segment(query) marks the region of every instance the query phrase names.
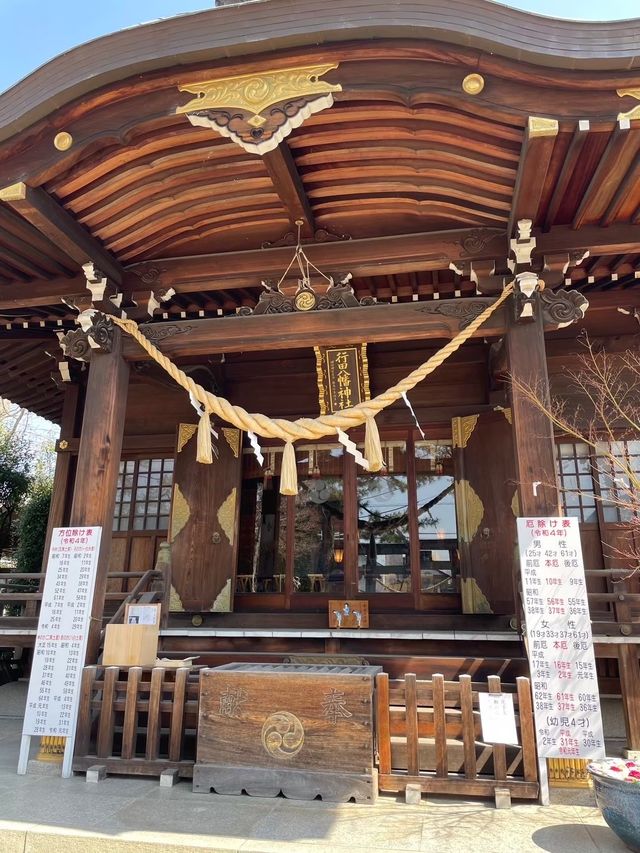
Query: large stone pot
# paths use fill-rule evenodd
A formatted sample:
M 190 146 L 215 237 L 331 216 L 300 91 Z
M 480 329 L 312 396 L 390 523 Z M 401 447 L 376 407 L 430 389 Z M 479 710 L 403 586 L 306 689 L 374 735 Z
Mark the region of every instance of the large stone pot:
M 621 779 L 612 778 L 600 772 L 591 764 L 588 769 L 592 776 L 597 804 L 607 824 L 628 847 L 636 853 L 640 853 L 640 784 L 632 784 Z

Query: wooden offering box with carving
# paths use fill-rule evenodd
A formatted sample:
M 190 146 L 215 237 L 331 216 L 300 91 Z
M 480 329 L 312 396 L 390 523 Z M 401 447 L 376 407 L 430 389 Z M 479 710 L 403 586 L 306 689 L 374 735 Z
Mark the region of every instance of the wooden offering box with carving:
M 238 664 L 203 670 L 201 674 L 197 757 L 193 780 L 193 791 L 232 794 L 246 793 L 256 796 L 277 796 L 281 791 L 287 797 L 310 800 L 319 796 L 328 801 L 373 802 L 377 791 L 373 737 L 373 703 L 374 679 L 381 667 L 337 665 Z

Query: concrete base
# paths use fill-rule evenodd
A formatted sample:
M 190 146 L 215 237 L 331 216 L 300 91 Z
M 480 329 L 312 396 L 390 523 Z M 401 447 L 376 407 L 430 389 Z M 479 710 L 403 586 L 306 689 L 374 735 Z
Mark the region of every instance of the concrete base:
M 27 768 L 27 773 L 40 776 L 61 776 L 62 766 L 62 762 L 41 761 L 36 759 L 32 759 L 28 761 Z
M 102 765 L 93 765 L 86 770 L 86 783 L 93 784 L 103 781 L 107 777 L 106 766 Z
M 511 794 L 509 788 L 495 788 L 495 805 L 496 809 L 511 809 Z
M 161 773 L 160 778 L 160 787 L 165 787 L 170 788 L 177 784 L 179 780 L 179 773 L 177 769 L 167 769 Z
M 407 784 L 405 791 L 405 802 L 409 805 L 417 805 L 421 804 L 422 794 L 421 786 L 417 784 Z

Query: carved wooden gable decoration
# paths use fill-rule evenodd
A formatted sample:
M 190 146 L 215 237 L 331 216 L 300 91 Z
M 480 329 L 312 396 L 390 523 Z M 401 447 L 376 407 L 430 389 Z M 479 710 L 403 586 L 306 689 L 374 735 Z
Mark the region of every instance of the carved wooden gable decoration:
M 337 68 L 337 63 L 324 64 L 278 70 L 181 85 L 180 91 L 195 94 L 194 98 L 177 109 L 177 113 L 184 113 L 194 126 L 209 127 L 235 142 L 248 152 L 262 155 L 274 149 L 297 127 L 311 115 L 333 105 L 333 93 L 343 90 L 339 84 L 332 84 L 320 79 L 326 73 Z

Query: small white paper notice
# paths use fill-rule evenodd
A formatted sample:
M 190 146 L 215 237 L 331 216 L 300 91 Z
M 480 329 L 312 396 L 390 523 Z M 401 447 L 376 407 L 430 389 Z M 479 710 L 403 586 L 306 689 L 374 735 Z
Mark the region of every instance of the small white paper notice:
M 517 733 L 513 700 L 513 695 L 502 693 L 497 694 L 479 693 L 479 702 L 483 739 L 486 743 L 515 745 L 519 744 Z

